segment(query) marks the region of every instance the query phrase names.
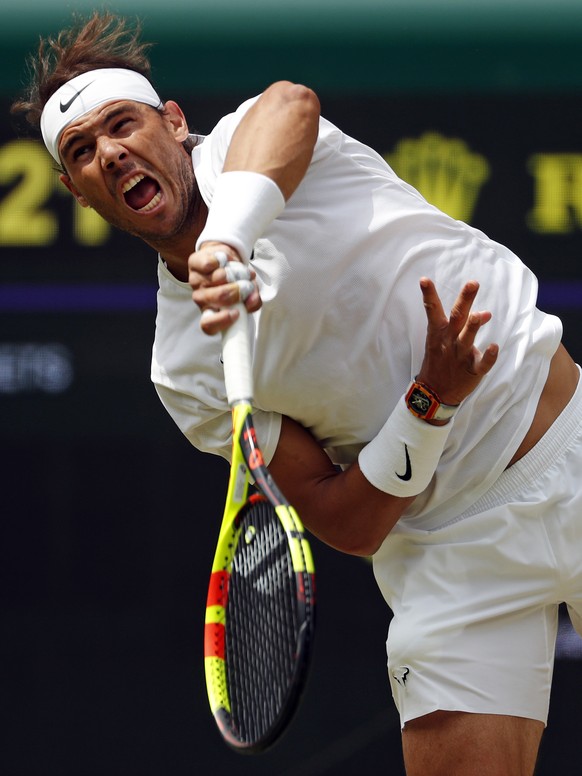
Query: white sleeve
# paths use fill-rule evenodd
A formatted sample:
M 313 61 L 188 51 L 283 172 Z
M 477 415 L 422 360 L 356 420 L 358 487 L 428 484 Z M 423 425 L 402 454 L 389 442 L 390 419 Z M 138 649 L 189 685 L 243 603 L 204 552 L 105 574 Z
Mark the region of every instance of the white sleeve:
M 215 183 L 218 176 L 222 173 L 227 153 L 235 131 L 244 116 L 252 106 L 260 97 L 258 96 L 243 102 L 236 111 L 225 116 L 219 121 L 209 135 L 205 137 L 203 143 L 194 148 L 192 155 L 197 183 L 201 194 L 206 204 L 210 206 L 212 201 Z
M 178 392 L 158 383 L 155 388 L 164 406 L 172 418 L 192 445 L 202 452 L 219 455 L 230 462 L 232 439 L 232 421 L 230 411 L 222 412 L 203 405 L 192 396 Z M 259 444 L 267 464 L 272 460 L 279 440 L 282 418 L 278 413 L 253 410 L 253 418 Z

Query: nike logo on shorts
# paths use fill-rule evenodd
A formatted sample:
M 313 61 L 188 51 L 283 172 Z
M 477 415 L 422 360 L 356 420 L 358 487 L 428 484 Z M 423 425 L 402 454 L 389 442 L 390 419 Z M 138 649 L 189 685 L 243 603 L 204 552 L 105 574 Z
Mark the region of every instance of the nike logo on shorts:
M 404 474 L 400 474 L 396 471 L 395 473 L 398 478 L 403 481 L 408 481 L 411 479 L 412 473 L 411 463 L 406 443 L 404 446 L 405 450 L 406 462 L 406 468 Z
M 60 102 L 60 109 L 61 113 L 65 113 L 69 109 L 73 103 L 80 95 L 85 89 L 93 83 L 93 81 L 91 81 L 74 94 L 66 103 Z

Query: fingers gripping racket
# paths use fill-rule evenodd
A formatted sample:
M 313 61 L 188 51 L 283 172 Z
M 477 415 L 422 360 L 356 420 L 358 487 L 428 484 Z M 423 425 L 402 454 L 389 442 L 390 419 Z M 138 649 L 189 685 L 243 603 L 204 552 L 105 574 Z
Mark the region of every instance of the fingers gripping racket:
M 253 394 L 251 360 L 246 309 L 241 303 L 239 317 L 223 336 L 223 357 L 227 398 L 232 409 L 233 435 L 231 468 L 225 507 L 210 579 L 205 620 L 205 676 L 210 706 L 220 732 L 227 743 L 237 751 L 252 753 L 262 751 L 275 742 L 287 726 L 296 709 L 305 682 L 314 633 L 315 597 L 313 559 L 300 519 L 279 490 L 264 463 L 253 424 L 251 403 Z M 249 496 L 250 475 L 254 480 L 257 492 Z

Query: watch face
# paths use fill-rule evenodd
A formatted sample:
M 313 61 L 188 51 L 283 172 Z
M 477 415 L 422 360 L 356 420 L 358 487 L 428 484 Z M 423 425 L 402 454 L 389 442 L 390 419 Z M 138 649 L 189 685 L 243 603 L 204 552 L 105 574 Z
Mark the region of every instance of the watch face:
M 422 391 L 417 388 L 415 388 L 412 392 L 409 399 L 409 404 L 413 410 L 422 416 L 426 415 L 431 406 L 431 401 Z

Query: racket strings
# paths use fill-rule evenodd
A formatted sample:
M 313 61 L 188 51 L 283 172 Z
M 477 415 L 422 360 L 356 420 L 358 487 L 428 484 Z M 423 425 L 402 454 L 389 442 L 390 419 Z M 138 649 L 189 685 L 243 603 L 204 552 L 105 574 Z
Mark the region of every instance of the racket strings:
M 230 693 L 232 724 L 241 740 L 258 740 L 268 731 L 276 720 L 284 704 L 289 689 L 293 683 L 301 624 L 299 608 L 297 578 L 288 549 L 286 534 L 272 507 L 264 501 L 253 503 L 240 517 L 241 534 L 233 561 L 229 584 L 229 600 L 226 633 L 226 660 Z

